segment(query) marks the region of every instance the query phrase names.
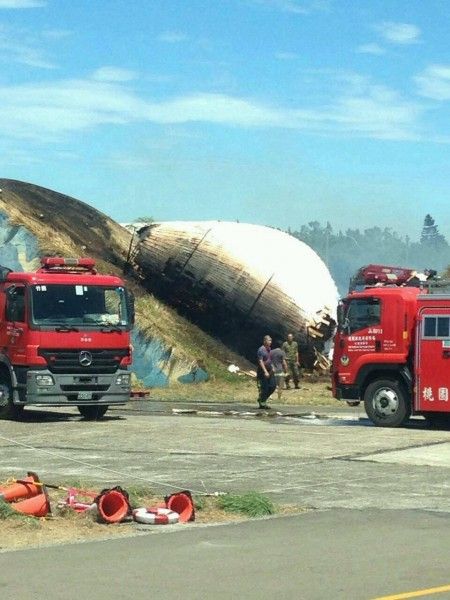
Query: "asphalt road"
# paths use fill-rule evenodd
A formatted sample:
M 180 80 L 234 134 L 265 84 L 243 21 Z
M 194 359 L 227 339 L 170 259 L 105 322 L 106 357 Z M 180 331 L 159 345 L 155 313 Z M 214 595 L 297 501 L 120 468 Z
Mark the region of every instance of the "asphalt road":
M 450 547 L 450 520 L 448 515 L 418 511 L 368 510 L 362 511 L 337 509 L 330 511 L 309 512 L 302 515 L 211 527 L 193 527 L 168 533 L 160 528 L 157 533 L 127 539 L 70 545 L 0 554 L 0 590 L 3 598 L 22 600 L 44 597 L 57 600 L 77 600 L 81 598 L 105 600 L 160 598 L 166 600 L 201 600 L 211 598 L 261 600 L 269 599 L 316 600 L 370 600 L 388 595 L 446 586 L 447 592 L 432 597 L 450 598 L 450 572 L 448 566 L 448 551 Z
M 24 423 L 0 422 L 0 478 L 21 475 L 28 470 L 36 470 L 43 480 L 59 483 L 73 477 L 97 484 L 98 489 L 107 485 L 146 483 L 161 494 L 174 490 L 241 491 L 258 490 L 271 496 L 276 502 L 291 502 L 315 509 L 300 516 L 205 528 L 195 524 L 183 529 L 118 540 L 0 554 L 0 591 L 16 598 L 38 597 L 44 590 L 49 598 L 123 598 L 127 597 L 196 598 L 221 597 L 326 599 L 330 598 L 367 599 L 422 588 L 450 585 L 450 479 L 450 432 L 429 430 L 419 419 L 403 430 L 373 428 L 360 411 L 324 410 L 323 418 L 288 416 L 259 416 L 247 407 L 235 407 L 237 414 L 221 416 L 201 406 L 203 416 L 162 414 L 161 409 L 145 412 L 133 405 L 98 422 L 85 422 L 73 411 L 31 411 Z M 450 598 L 450 589 L 433 597 Z

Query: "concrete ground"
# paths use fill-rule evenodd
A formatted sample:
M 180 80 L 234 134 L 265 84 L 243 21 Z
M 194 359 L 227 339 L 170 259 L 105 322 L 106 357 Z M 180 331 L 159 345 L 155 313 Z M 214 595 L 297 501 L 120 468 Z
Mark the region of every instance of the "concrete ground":
M 203 415 L 171 415 L 171 405 L 146 402 L 112 410 L 104 420 L 96 422 L 83 421 L 74 410 L 30 410 L 24 422 L 0 422 L 0 479 L 24 474 L 28 470 L 35 470 L 44 481 L 57 484 L 74 478 L 96 483 L 99 488 L 111 485 L 147 484 L 161 494 L 182 489 L 213 492 L 258 490 L 271 496 L 274 501 L 318 508 L 393 508 L 450 511 L 449 481 L 450 453 L 450 432 L 429 430 L 421 420 L 412 421 L 410 427 L 399 429 L 373 428 L 360 410 L 336 407 L 315 409 L 319 416 L 267 416 L 245 405 L 224 408 L 236 410 L 236 416 L 218 416 L 216 406 L 195 406 Z
M 139 402 L 110 411 L 105 419 L 95 423 L 82 420 L 75 409 L 29 410 L 23 422 L 0 422 L 0 480 L 35 470 L 45 482 L 59 484 L 74 478 L 102 486 L 147 484 L 160 494 L 182 489 L 213 492 L 260 490 L 276 501 L 317 509 L 294 516 L 209 527 L 194 524 L 153 530 L 151 534 L 124 539 L 0 553 L 0 588 L 4 595 L 20 599 L 43 596 L 60 600 L 87 597 L 112 600 L 126 598 L 267 598 L 369 600 L 392 594 L 431 588 L 433 597 L 450 598 L 449 554 L 450 546 L 450 432 L 431 430 L 418 418 L 402 429 L 373 428 L 361 409 L 337 406 L 309 409 L 280 407 L 267 414 L 249 406 Z M 413 597 L 431 597 L 425 593 Z

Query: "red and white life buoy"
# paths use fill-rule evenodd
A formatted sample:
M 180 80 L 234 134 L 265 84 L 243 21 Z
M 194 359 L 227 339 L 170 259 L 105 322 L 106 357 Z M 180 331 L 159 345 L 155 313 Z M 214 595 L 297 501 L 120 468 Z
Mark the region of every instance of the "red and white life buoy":
M 133 518 L 136 522 L 144 524 L 153 524 L 157 525 L 178 523 L 179 519 L 179 514 L 171 509 L 160 507 L 150 507 L 148 508 L 139 508 L 132 511 Z

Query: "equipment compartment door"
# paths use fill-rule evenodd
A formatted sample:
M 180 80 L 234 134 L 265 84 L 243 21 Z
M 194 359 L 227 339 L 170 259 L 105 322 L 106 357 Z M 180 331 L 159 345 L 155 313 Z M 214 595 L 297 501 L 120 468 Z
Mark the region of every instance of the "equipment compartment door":
M 416 360 L 417 372 L 415 396 L 415 409 L 422 411 L 450 412 L 450 308 L 436 308 L 426 307 L 420 311 L 420 324 L 417 329 L 416 352 Z

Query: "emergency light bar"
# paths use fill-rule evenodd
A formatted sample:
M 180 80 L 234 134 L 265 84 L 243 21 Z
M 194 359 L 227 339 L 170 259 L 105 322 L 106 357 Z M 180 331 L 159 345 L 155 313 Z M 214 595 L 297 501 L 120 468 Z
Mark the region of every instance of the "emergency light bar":
M 75 272 L 83 272 L 88 271 L 94 274 L 96 273 L 95 266 L 95 260 L 87 257 L 81 258 L 75 258 L 53 257 L 46 256 L 41 258 L 41 266 L 40 271 Z
M 425 270 L 424 273 L 419 273 L 413 269 L 408 268 L 371 264 L 360 268 L 350 280 L 349 292 L 367 287 L 378 286 L 402 286 L 425 287 L 430 285 L 430 281 L 434 284 L 437 272 L 433 270 Z
M 379 265 L 374 265 L 372 264 L 360 269 L 358 273 L 360 280 L 369 285 L 379 283 L 400 285 L 400 284 L 405 283 L 413 276 L 415 272 L 413 269 Z

